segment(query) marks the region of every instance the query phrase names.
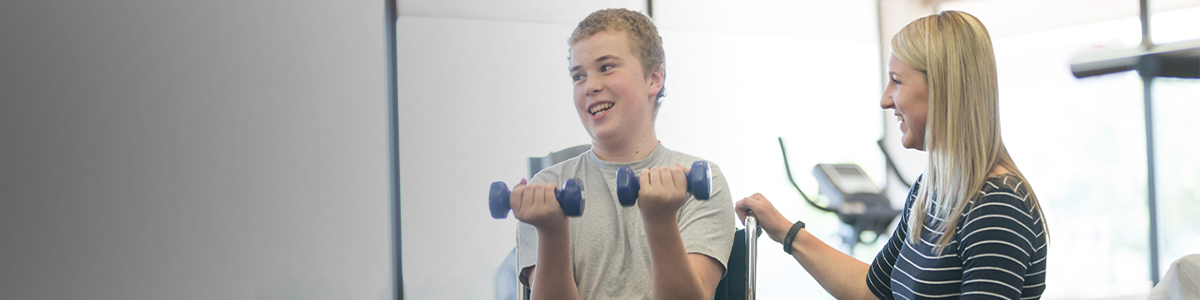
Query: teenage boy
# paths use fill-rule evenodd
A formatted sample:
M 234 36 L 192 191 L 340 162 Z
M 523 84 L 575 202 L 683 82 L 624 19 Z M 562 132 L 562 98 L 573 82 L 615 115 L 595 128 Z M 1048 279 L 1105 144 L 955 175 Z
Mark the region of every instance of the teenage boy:
M 513 190 L 510 203 L 519 224 L 521 280 L 532 288 L 532 299 L 711 299 L 724 272 L 733 241 L 734 213 L 726 182 L 719 168 L 712 163 L 712 193 L 709 200 L 697 200 L 686 191 L 685 166 L 702 159 L 665 148 L 655 135 L 655 118 L 664 95 L 665 59 L 661 38 L 651 20 L 640 13 L 622 9 L 609 9 L 594 12 L 581 22 L 570 37 L 569 73 L 574 87 L 574 105 L 583 125 L 592 139 L 592 150 L 541 171 L 529 182 L 522 180 Z M 570 178 L 583 179 L 585 206 L 583 217 L 567 218 L 558 205 L 553 192 L 558 183 Z M 630 165 L 639 175 L 641 188 L 636 205 L 626 208 L 617 202 L 615 181 L 616 169 Z

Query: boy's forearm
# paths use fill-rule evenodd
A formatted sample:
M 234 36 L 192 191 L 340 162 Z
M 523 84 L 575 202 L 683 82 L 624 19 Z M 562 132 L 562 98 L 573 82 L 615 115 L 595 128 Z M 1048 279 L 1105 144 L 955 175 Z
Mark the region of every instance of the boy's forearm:
M 654 299 L 707 299 L 711 297 L 687 257 L 676 219 L 673 215 L 669 217 L 657 218 L 642 217 L 644 224 L 650 252 L 652 275 L 652 288 Z
M 570 238 L 568 228 L 563 228 L 544 229 L 538 228 L 538 255 L 536 268 L 533 273 L 531 299 L 579 299 L 579 294 L 574 280 L 570 250 Z

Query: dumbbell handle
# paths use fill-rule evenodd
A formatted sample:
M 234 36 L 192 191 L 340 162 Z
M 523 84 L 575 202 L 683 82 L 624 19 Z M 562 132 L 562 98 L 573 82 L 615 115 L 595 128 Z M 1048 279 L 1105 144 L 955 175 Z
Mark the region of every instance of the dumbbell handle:
M 555 189 L 554 193 L 557 201 L 567 216 L 577 217 L 582 215 L 585 202 L 582 196 L 582 180 L 575 178 L 566 180 L 561 189 Z M 509 211 L 511 211 L 510 198 L 511 193 L 507 186 L 504 182 L 498 181 L 492 183 L 489 194 L 489 208 L 492 216 L 496 219 L 503 219 L 507 217 Z
M 686 174 L 688 184 L 687 189 L 696 199 L 707 200 L 711 197 L 711 170 L 707 161 L 697 161 L 693 163 L 691 168 Z M 618 169 L 616 182 L 617 186 L 618 200 L 622 206 L 631 206 L 635 204 L 640 191 L 640 184 L 638 176 L 634 173 L 631 167 L 626 166 Z

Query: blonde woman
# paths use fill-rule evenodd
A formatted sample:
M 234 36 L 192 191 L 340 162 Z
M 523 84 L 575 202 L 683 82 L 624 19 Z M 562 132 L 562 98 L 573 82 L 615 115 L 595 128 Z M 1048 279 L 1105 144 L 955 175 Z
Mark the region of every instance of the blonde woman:
M 753 213 L 770 237 L 780 243 L 834 298 L 845 299 L 991 298 L 1010 299 L 1038 299 L 1045 288 L 1047 229 L 1040 206 L 1032 189 L 1009 155 L 1001 139 L 998 112 L 998 94 L 995 61 L 988 32 L 976 18 L 964 12 L 946 11 L 913 21 L 891 39 L 893 54 L 889 63 L 889 81 L 881 101 L 882 108 L 893 110 L 899 121 L 903 147 L 924 151 L 929 155 L 925 171 L 910 190 L 900 222 L 885 246 L 870 265 L 833 249 L 804 230 L 803 222 L 788 222 L 761 193 L 742 199 L 735 205 L 740 219 Z

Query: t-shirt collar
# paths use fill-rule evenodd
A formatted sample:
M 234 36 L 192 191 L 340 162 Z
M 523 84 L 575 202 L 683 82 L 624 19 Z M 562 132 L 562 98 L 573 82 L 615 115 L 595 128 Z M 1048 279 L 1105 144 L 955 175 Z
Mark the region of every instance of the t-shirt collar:
M 588 160 L 595 164 L 602 170 L 610 170 L 615 172 L 619 167 L 629 166 L 636 172 L 640 172 L 641 170 L 661 165 L 661 162 L 664 155 L 668 150 L 664 147 L 660 140 L 649 156 L 638 161 L 626 163 L 619 163 L 604 161 L 599 158 L 594 152 L 593 150 L 588 150 L 587 155 Z

